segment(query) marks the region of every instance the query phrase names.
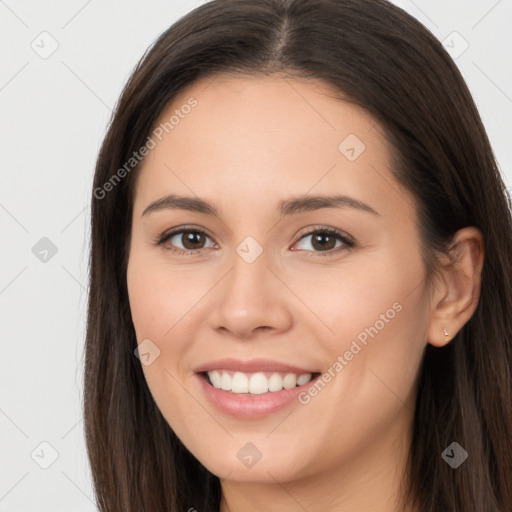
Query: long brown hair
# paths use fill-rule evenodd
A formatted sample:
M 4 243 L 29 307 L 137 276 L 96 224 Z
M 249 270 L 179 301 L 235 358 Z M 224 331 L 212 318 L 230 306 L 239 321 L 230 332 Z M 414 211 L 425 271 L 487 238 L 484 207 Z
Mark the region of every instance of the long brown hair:
M 457 67 L 434 36 L 412 16 L 384 0 L 214 0 L 185 15 L 161 35 L 139 62 L 120 97 L 98 157 L 93 186 L 89 297 L 85 365 L 84 415 L 87 447 L 99 509 L 103 512 L 178 511 L 193 509 L 218 512 L 220 501 L 220 482 L 182 444 L 162 416 L 151 395 L 134 350 L 137 345 L 128 302 L 126 275 L 136 165 L 130 170 L 125 164 L 145 143 L 159 114 L 179 91 L 197 79 L 223 72 L 262 73 L 285 72 L 290 76 L 324 80 L 379 120 L 394 151 L 394 175 L 416 198 L 423 249 L 428 261 L 428 280 L 437 270 L 434 250 L 448 251 L 452 235 L 463 226 L 476 226 L 483 232 L 486 250 L 480 300 L 473 316 L 445 348 L 426 347 L 420 373 L 404 496 L 406 504 L 419 504 L 421 512 L 457 511 L 508 512 L 512 510 L 512 226 L 509 198 L 478 111 Z M 440 455 L 455 440 L 469 453 L 467 461 L 455 470 Z

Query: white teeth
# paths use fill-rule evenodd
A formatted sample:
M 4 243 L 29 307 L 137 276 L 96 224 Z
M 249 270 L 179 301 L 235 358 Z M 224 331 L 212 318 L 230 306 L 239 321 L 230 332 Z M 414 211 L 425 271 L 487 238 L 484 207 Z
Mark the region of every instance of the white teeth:
M 268 384 L 268 380 L 263 373 L 255 373 L 250 377 L 249 384 L 249 392 L 253 394 L 261 394 L 266 393 L 269 389 Z M 235 391 L 232 389 L 233 392 L 237 392 Z
M 251 393 L 252 395 L 279 391 L 283 389 L 291 389 L 297 386 L 303 385 L 310 381 L 312 377 L 311 373 L 297 375 L 292 373 L 281 373 L 275 372 L 266 374 L 262 372 L 251 373 L 237 372 L 231 372 L 223 370 L 214 370 L 207 372 L 211 382 L 215 388 L 220 389 L 238 394 Z
M 240 372 L 236 372 L 232 378 L 231 386 L 231 390 L 235 393 L 249 393 L 249 381 L 246 375 Z
M 296 387 L 297 377 L 295 374 L 287 374 L 283 380 L 283 387 L 286 389 L 290 389 Z
M 221 380 L 220 385 L 221 389 L 228 391 L 232 389 L 232 379 L 230 375 L 225 372 L 221 375 Z
M 305 384 L 311 380 L 311 374 L 302 374 L 297 377 L 297 385 L 300 386 Z
M 283 387 L 283 380 L 281 376 L 277 373 L 273 373 L 269 379 L 268 380 L 268 388 L 270 392 L 280 391 Z
M 209 377 L 214 387 L 219 388 L 221 387 L 221 377 L 218 371 L 217 370 L 213 370 L 215 371 L 208 372 Z

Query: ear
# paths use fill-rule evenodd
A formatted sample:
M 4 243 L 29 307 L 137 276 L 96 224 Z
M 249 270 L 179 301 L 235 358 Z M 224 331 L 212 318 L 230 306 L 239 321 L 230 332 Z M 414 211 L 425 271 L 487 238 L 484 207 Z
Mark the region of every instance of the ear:
M 463 228 L 454 235 L 450 258 L 445 255 L 441 258 L 442 267 L 440 271 L 440 276 L 431 300 L 431 315 L 426 334 L 428 343 L 438 347 L 445 346 L 457 333 L 472 316 L 478 304 L 481 288 L 481 277 L 484 259 L 484 242 L 482 232 L 477 228 L 472 226 Z M 446 328 L 448 335 L 444 334 Z

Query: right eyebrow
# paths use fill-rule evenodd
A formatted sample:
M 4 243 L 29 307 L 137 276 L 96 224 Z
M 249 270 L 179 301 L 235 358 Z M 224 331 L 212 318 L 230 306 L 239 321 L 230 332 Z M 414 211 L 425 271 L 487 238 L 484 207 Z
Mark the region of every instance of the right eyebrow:
M 218 212 L 214 205 L 202 199 L 198 198 L 183 196 L 179 196 L 175 194 L 171 194 L 154 201 L 146 207 L 141 216 L 143 216 L 155 211 L 166 209 L 181 209 L 209 215 L 218 216 Z

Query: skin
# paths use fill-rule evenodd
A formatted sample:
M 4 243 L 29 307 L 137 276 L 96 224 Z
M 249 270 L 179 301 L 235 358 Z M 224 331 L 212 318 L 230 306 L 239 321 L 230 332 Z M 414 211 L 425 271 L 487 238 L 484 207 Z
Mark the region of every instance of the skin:
M 472 226 L 459 230 L 455 266 L 441 254 L 442 272 L 431 297 L 427 294 L 414 199 L 391 175 L 390 150 L 379 126 L 363 109 L 334 97 L 335 91 L 322 82 L 298 80 L 277 76 L 223 76 L 197 82 L 177 95 L 159 118 L 157 126 L 193 96 L 199 103 L 147 154 L 135 190 L 127 281 L 132 315 L 138 342 L 150 338 L 161 354 L 143 369 L 150 391 L 171 428 L 200 462 L 222 480 L 221 512 L 274 510 L 287 511 L 398 511 L 397 498 L 409 442 L 418 370 L 427 342 L 440 347 L 448 342 L 442 330 L 447 326 L 450 340 L 472 316 L 478 302 L 484 243 L 480 231 Z M 397 302 L 402 307 L 329 383 L 305 405 L 296 402 L 277 413 L 255 420 L 240 419 L 219 413 L 203 394 L 192 368 L 219 357 L 251 358 L 262 357 L 327 372 L 363 330 L 375 324 Z M 369 204 L 379 215 L 352 208 L 325 208 L 279 218 L 278 203 L 294 196 L 342 193 Z M 217 216 L 177 209 L 165 209 L 142 215 L 148 204 L 170 193 L 198 197 L 212 202 L 220 212 Z M 356 240 L 352 249 L 336 238 L 326 249 L 314 245 L 311 233 L 317 228 L 337 228 Z M 190 245 L 180 234 L 158 246 L 154 240 L 172 228 L 191 225 L 207 234 Z M 365 150 L 352 162 L 337 147 L 351 133 L 365 143 Z M 235 250 L 250 235 L 264 251 L 253 263 L 247 263 Z M 255 465 L 247 468 L 236 455 L 247 442 L 253 443 L 263 455 Z M 172 254 L 173 245 L 177 250 L 196 246 L 195 254 Z

